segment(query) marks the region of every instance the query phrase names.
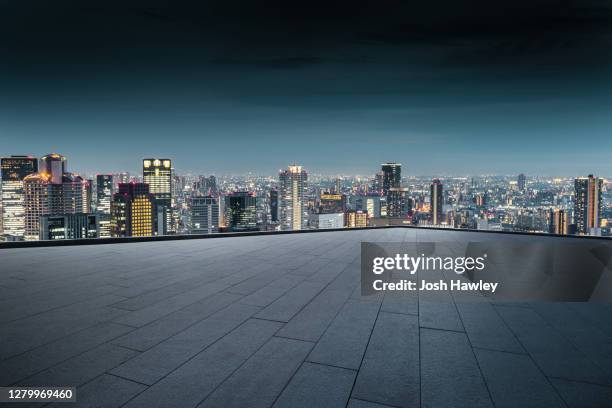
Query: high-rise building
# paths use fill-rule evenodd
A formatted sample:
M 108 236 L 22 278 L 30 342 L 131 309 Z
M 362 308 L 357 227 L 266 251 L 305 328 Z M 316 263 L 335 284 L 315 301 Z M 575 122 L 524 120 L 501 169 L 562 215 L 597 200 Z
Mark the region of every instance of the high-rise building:
M 309 215 L 310 220 L 309 223 L 311 228 L 316 229 L 336 229 L 343 228 L 345 223 L 344 220 L 344 213 L 314 213 Z
M 40 233 L 39 240 L 83 239 L 99 237 L 99 231 L 97 215 L 93 214 L 75 213 L 77 214 L 51 215 L 45 215 L 41 217 Z
M 83 204 L 83 198 L 88 196 L 83 191 L 84 187 L 83 178 L 76 174 L 67 172 L 67 161 L 65 157 L 56 153 L 52 153 L 41 158 L 39 165 L 39 171 L 24 178 L 25 232 L 24 236 L 26 240 L 38 240 L 40 235 L 40 218 L 45 215 L 61 215 L 81 213 L 88 208 Z
M 279 221 L 279 194 L 278 190 L 274 189 L 273 189 L 269 191 L 269 198 L 270 202 L 269 204 L 270 212 L 270 216 L 271 222 L 275 223 Z
M 195 234 L 209 234 L 219 232 L 219 201 L 218 197 L 206 196 L 192 196 L 190 203 L 190 233 Z
M 347 228 L 358 228 L 367 227 L 368 223 L 368 213 L 365 211 L 349 211 L 345 214 L 346 224 Z
M 439 179 L 434 179 L 430 187 L 430 217 L 432 224 L 437 225 L 441 224 L 443 219 L 443 185 Z
M 24 180 L 26 177 L 38 171 L 38 163 L 36 158 L 25 156 L 12 156 L 0 158 L 1 183 L 1 192 L 2 206 L 1 215 L 3 230 L 3 236 L 8 240 L 23 240 L 25 233 L 25 213 Z
M 93 194 L 92 190 L 93 184 L 92 180 L 85 179 L 81 178 L 81 182 L 82 186 L 81 188 L 82 194 L 82 208 L 81 213 L 92 213 L 92 202 Z
M 382 193 L 387 199 L 388 208 L 387 215 L 390 217 L 402 217 L 404 211 L 406 194 L 401 188 L 401 163 L 385 163 L 381 165 L 382 177 Z
M 296 165 L 290 165 L 287 170 L 279 172 L 280 190 L 280 221 L 282 230 L 299 230 L 304 229 L 307 225 L 308 220 L 307 213 L 307 207 L 305 202 L 307 175 L 306 171 L 300 166 Z
M 569 228 L 568 215 L 566 210 L 560 209 L 551 209 L 549 217 L 549 232 L 554 234 L 567 235 L 569 232 Z
M 143 160 L 143 179 L 144 183 L 149 185 L 150 193 L 155 197 L 157 208 L 157 235 L 165 235 L 173 231 L 172 218 L 172 164 L 170 159 L 164 159 L 151 158 Z
M 346 200 L 346 196 L 342 194 L 322 194 L 321 193 L 318 214 L 328 214 L 343 213 L 347 210 Z
M 96 177 L 96 210 L 99 220 L 100 238 L 106 238 L 111 236 L 110 225 L 111 204 L 113 197 L 114 186 L 113 181 L 113 175 L 109 174 L 98 174 Z
M 241 191 L 239 192 L 234 192 L 225 197 L 226 209 L 226 215 L 225 220 L 227 228 L 228 227 L 233 231 L 257 231 L 257 217 L 256 196 L 253 192 Z
M 578 234 L 585 235 L 601 235 L 600 227 L 602 216 L 602 193 L 603 179 L 590 175 L 587 177 L 583 177 L 575 179 L 575 199 L 574 216 Z
M 525 191 L 526 187 L 526 178 L 525 174 L 522 173 L 518 175 L 517 184 L 519 191 Z
M 382 193 L 386 196 L 388 191 L 392 188 L 401 188 L 401 163 L 385 163 L 381 165 L 382 175 Z
M 386 196 L 387 200 L 387 217 L 403 217 L 407 215 L 410 210 L 409 192 L 407 188 L 391 187 L 387 192 Z
M 153 236 L 156 229 L 156 215 L 157 213 L 155 197 L 150 193 L 148 184 L 131 182 L 133 183 L 120 183 L 118 186 L 118 192 L 113 195 L 113 200 L 111 204 L 111 236 L 116 237 L 124 237 Z

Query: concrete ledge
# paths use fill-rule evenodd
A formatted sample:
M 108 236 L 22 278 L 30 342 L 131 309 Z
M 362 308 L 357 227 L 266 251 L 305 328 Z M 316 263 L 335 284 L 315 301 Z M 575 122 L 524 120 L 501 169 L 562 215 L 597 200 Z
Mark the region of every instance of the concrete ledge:
M 577 235 L 565 235 L 546 233 L 524 232 L 496 231 L 430 227 L 423 227 L 407 225 L 395 225 L 390 226 L 347 228 L 312 230 L 286 231 L 262 231 L 234 232 L 207 234 L 191 234 L 148 237 L 106 238 L 66 240 L 32 241 L 0 242 L 0 249 L 62 246 L 85 245 L 100 245 L 109 244 L 160 241 L 187 240 L 196 239 L 210 239 L 251 236 L 315 233 L 366 230 L 374 230 L 400 228 L 406 228 L 424 230 L 436 230 L 454 232 L 474 232 L 492 234 L 501 234 L 520 235 L 544 237 L 557 237 L 579 239 L 612 240 L 612 237 L 583 236 Z

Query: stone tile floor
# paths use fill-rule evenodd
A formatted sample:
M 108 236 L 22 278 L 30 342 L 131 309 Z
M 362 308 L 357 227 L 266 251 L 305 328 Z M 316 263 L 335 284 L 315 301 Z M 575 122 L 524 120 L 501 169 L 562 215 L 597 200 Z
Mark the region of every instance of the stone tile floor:
M 612 407 L 612 306 L 601 303 L 523 303 L 463 302 L 450 292 L 417 296 L 360 296 L 360 242 L 433 242 L 460 256 L 469 240 L 485 240 L 493 235 L 467 232 L 398 228 L 388 229 L 102 245 L 12 249 L 0 249 L 0 385 L 77 386 L 77 404 L 55 404 L 70 407 L 388 407 Z M 555 238 L 496 234 L 497 239 L 527 242 Z

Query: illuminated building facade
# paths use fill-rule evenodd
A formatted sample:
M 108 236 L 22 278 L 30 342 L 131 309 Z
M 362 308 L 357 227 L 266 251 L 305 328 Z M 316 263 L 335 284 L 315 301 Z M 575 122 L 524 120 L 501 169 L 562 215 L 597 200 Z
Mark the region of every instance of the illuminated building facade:
M 410 209 L 409 192 L 407 188 L 399 188 L 391 187 L 387 192 L 386 199 L 387 197 L 387 216 L 392 217 L 403 217 L 407 215 Z
M 92 238 L 99 238 L 99 231 L 97 215 L 93 214 L 88 214 L 79 213 L 75 214 L 53 215 L 45 215 L 41 217 L 40 233 L 39 240 L 45 240 L 81 239 Z
M 307 172 L 300 166 L 292 165 L 286 170 L 279 172 L 280 190 L 280 221 L 282 230 L 300 230 L 306 228 L 308 220 L 307 213 L 307 207 L 305 202 L 306 194 Z
M 96 212 L 98 215 L 99 220 L 100 238 L 106 238 L 111 236 L 110 227 L 111 202 L 112 202 L 114 189 L 113 180 L 113 176 L 109 174 L 100 174 L 96 176 Z
M 38 168 L 38 162 L 36 158 L 25 156 L 11 156 L 0 159 L 1 183 L 1 196 L 2 200 L 1 215 L 1 221 L 3 228 L 3 236 L 8 240 L 23 240 L 25 233 L 25 213 L 24 180 L 26 177 L 37 172 Z
M 323 214 L 331 214 L 344 213 L 346 210 L 346 196 L 341 194 L 321 194 L 320 198 L 319 209 L 318 213 Z
M 316 229 L 334 229 L 343 228 L 345 224 L 344 217 L 345 219 L 345 213 L 318 213 L 309 215 L 310 221 L 309 223 L 311 228 Z
M 443 185 L 439 179 L 434 179 L 430 187 L 430 219 L 433 225 L 440 225 L 443 220 Z
M 207 234 L 219 232 L 219 200 L 217 197 L 207 196 L 195 196 L 191 198 L 190 205 L 190 233 L 195 234 Z
M 576 178 L 574 183 L 575 189 L 575 201 L 574 214 L 577 232 L 582 235 L 600 235 L 601 231 L 602 209 L 602 193 L 603 179 L 590 175 L 587 177 Z
M 90 208 L 83 201 L 89 196 L 83 189 L 88 187 L 83 178 L 76 174 L 67 172 L 67 161 L 65 157 L 56 153 L 52 153 L 41 158 L 39 164 L 39 171 L 26 177 L 24 183 L 25 229 L 24 239 L 29 240 L 38 240 L 41 233 L 41 227 L 40 220 L 43 215 L 60 215 L 82 213 Z
M 522 192 L 525 191 L 526 187 L 526 178 L 525 174 L 521 174 L 523 173 L 519 174 L 517 180 L 517 184 L 518 190 Z
M 569 232 L 569 228 L 568 215 L 566 210 L 560 209 L 551 209 L 549 217 L 549 232 L 554 234 L 567 235 Z
M 233 231 L 253 231 L 257 230 L 257 216 L 256 195 L 251 192 L 242 191 L 232 193 L 225 197 L 226 211 L 225 223 Z
M 391 188 L 397 188 L 401 187 L 401 163 L 385 163 L 381 165 L 382 175 L 382 192 L 385 196 Z
M 358 211 L 348 211 L 346 214 L 346 226 L 349 228 L 353 228 L 368 227 L 368 213 L 364 211 Z
M 279 221 L 279 194 L 278 190 L 274 189 L 273 189 L 269 191 L 269 198 L 270 218 L 271 222 L 275 223 Z
M 155 231 L 155 226 L 157 210 L 155 197 L 149 191 L 149 186 L 144 183 L 120 183 L 118 186 L 118 192 L 113 195 L 113 200 L 111 204 L 111 220 L 110 227 L 112 237 L 132 237 L 153 236 Z
M 173 232 L 172 201 L 172 164 L 170 159 L 164 159 L 151 158 L 143 160 L 143 179 L 144 183 L 149 185 L 150 192 L 155 198 L 157 206 L 157 235 L 164 235 Z

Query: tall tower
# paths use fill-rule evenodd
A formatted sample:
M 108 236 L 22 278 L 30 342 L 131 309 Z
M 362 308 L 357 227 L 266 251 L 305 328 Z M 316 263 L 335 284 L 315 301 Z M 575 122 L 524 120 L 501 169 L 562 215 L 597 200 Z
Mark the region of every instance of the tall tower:
M 385 196 L 391 188 L 401 188 L 401 163 L 385 163 L 381 165 L 382 175 L 382 192 Z
M 282 230 L 300 230 L 306 227 L 307 223 L 306 205 L 305 200 L 307 176 L 306 171 L 300 166 L 296 165 L 290 165 L 287 170 L 279 172 L 280 190 L 280 221 Z
M 568 215 L 566 211 L 562 209 L 551 209 L 549 216 L 549 232 L 554 234 L 567 235 L 569 230 Z
M 226 207 L 226 225 L 231 228 L 232 231 L 252 231 L 257 230 L 257 221 L 256 198 L 255 193 L 244 191 L 230 193 L 225 199 Z
M 0 214 L 3 227 L 3 235 L 8 240 L 23 240 L 25 232 L 25 214 L 24 191 L 24 178 L 37 172 L 38 168 L 38 163 L 36 158 L 25 156 L 11 156 L 0 159 L 2 208 Z
M 113 176 L 109 174 L 98 174 L 96 177 L 96 209 L 99 219 L 100 238 L 106 238 L 111 236 L 110 229 L 110 212 L 114 189 L 113 180 Z
M 269 198 L 270 218 L 271 222 L 275 223 L 278 222 L 279 218 L 279 194 L 278 190 L 274 189 L 273 189 L 269 191 Z
M 441 224 L 443 215 L 443 186 L 439 179 L 434 179 L 430 187 L 430 217 L 433 224 L 437 225 Z
M 156 200 L 153 195 L 149 193 L 149 185 L 142 183 L 133 183 L 120 183 L 118 186 L 118 192 L 113 195 L 113 199 L 111 205 L 111 220 L 110 227 L 112 237 L 124 237 L 153 236 L 155 229 Z
M 192 196 L 190 203 L 190 233 L 195 234 L 209 234 L 219 232 L 219 198 L 211 196 Z
M 43 215 L 60 215 L 82 213 L 87 209 L 84 205 L 84 185 L 82 177 L 72 173 L 67 172 L 67 161 L 65 157 L 56 153 L 52 153 L 41 158 L 38 173 L 31 174 L 24 179 L 25 240 L 38 240 L 40 235 L 40 220 Z
M 521 192 L 525 191 L 526 187 L 526 178 L 525 174 L 522 173 L 518 175 L 517 184 L 518 188 Z
M 578 233 L 582 235 L 601 235 L 600 224 L 602 216 L 602 191 L 603 179 L 590 175 L 587 177 L 583 177 L 575 179 L 575 200 L 574 215 Z
M 143 160 L 143 179 L 144 183 L 149 185 L 150 193 L 155 197 L 157 205 L 157 235 L 165 235 L 172 230 L 172 172 L 172 164 L 170 159 L 161 159 L 151 158 Z

